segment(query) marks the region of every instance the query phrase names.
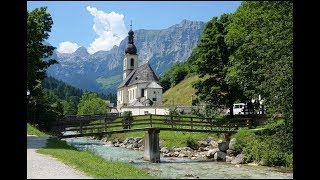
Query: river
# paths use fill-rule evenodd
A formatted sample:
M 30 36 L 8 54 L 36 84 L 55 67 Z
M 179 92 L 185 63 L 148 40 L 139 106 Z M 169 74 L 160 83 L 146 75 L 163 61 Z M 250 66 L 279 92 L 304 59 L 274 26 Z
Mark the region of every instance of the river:
M 82 137 L 84 138 L 74 138 L 64 139 L 67 143 L 79 149 L 88 150 L 110 161 L 117 161 L 131 164 L 137 167 L 148 171 L 151 175 L 158 176 L 162 178 L 182 179 L 189 178 L 212 179 L 247 179 L 293 179 L 293 172 L 284 172 L 281 168 L 261 166 L 255 166 L 242 164 L 240 165 L 235 165 L 228 163 L 209 160 L 202 161 L 185 158 L 165 157 L 161 156 L 161 163 L 150 163 L 143 160 L 143 151 L 127 149 L 120 147 L 113 147 L 100 141 Z

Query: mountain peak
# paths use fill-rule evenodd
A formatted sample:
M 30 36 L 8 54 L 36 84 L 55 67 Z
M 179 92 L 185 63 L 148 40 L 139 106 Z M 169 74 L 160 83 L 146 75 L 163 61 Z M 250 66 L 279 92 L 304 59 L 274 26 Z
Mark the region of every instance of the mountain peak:
M 73 54 L 81 56 L 85 56 L 89 55 L 89 54 L 86 48 L 82 46 L 78 48 Z

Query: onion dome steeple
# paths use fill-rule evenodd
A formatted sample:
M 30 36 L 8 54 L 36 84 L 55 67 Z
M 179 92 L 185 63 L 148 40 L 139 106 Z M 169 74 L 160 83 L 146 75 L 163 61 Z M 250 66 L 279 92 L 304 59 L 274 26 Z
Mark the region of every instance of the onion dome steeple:
M 125 53 L 137 55 L 137 49 L 135 45 L 134 44 L 134 40 L 133 42 L 134 36 L 134 32 L 132 30 L 132 22 L 130 26 L 131 26 L 129 33 L 128 31 L 128 44 L 125 50 Z

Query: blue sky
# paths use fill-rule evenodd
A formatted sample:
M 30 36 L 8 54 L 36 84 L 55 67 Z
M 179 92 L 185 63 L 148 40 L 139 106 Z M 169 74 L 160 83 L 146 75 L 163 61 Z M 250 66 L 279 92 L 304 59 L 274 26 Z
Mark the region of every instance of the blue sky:
M 92 2 L 88 1 L 27 1 L 27 11 L 31 11 L 38 7 L 47 6 L 48 10 L 52 17 L 54 23 L 52 28 L 48 42 L 57 47 L 59 52 L 71 53 L 81 46 L 86 47 L 91 54 L 100 50 L 108 50 L 117 45 L 127 36 L 127 32 L 130 28 L 130 22 L 132 19 L 133 30 L 142 29 L 164 29 L 181 22 L 183 19 L 207 22 L 215 16 L 219 16 L 224 13 L 233 13 L 240 5 L 242 1 L 162 1 L 131 1 L 124 1 L 120 2 L 112 1 L 96 1 Z

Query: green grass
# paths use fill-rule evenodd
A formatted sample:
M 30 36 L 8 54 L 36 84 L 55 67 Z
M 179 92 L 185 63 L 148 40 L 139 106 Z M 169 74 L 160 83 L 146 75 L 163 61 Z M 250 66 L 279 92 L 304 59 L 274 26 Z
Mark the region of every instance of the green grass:
M 175 86 L 167 90 L 163 95 L 163 105 L 176 105 L 191 106 L 192 104 L 192 95 L 194 95 L 194 99 L 196 97 L 195 92 L 197 91 L 192 87 L 192 83 L 198 80 L 199 80 L 198 76 L 195 76 L 185 79 Z
M 85 174 L 94 178 L 117 178 L 115 179 L 123 178 L 127 179 L 140 178 L 154 178 L 143 170 L 137 168 L 132 165 L 120 162 L 113 162 L 107 161 L 101 157 L 92 153 L 88 151 L 77 150 L 75 147 L 69 146 L 66 142 L 51 138 L 49 139 L 47 144 L 45 148 L 40 148 L 37 152 L 44 154 L 48 154 L 60 160 L 66 164 L 85 173 Z
M 115 86 L 121 82 L 121 75 L 114 75 L 116 76 L 104 77 L 100 77 L 96 79 L 97 84 L 98 83 L 105 89 L 111 88 Z
M 31 125 L 28 123 L 27 124 L 27 134 L 31 135 L 42 136 L 49 136 L 49 135 L 43 132 L 42 132 L 35 127 Z

